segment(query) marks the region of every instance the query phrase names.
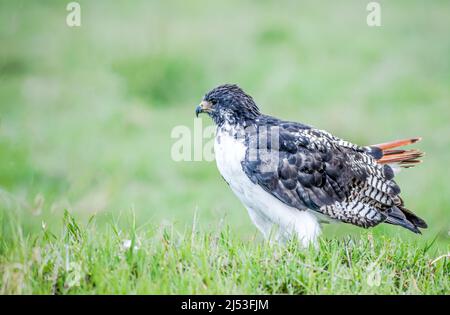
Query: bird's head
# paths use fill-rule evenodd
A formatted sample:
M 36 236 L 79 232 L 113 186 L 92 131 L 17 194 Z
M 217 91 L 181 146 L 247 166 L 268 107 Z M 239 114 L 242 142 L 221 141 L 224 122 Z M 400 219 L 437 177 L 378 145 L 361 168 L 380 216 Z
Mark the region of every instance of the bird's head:
M 245 93 L 241 88 L 234 84 L 227 84 L 216 87 L 205 95 L 201 103 L 197 106 L 196 111 L 197 118 L 200 113 L 207 113 L 213 120 L 219 126 L 225 123 L 228 123 L 232 125 L 242 123 L 257 118 L 260 114 L 260 112 L 252 97 Z

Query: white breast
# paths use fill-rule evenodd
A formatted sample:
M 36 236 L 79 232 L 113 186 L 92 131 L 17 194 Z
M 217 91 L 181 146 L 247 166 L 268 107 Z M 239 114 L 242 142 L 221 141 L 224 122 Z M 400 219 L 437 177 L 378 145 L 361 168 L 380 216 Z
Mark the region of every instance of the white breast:
M 215 140 L 214 147 L 216 162 L 218 168 L 221 174 L 234 191 L 234 189 L 242 190 L 247 176 L 243 171 L 241 163 L 244 160 L 246 151 L 243 139 L 235 139 L 234 136 L 223 130 L 219 129 Z
M 271 195 L 258 185 L 254 184 L 244 172 L 241 164 L 245 158 L 246 150 L 244 139 L 234 137 L 229 128 L 224 128 L 217 131 L 214 147 L 217 166 L 221 174 L 232 190 L 246 207 L 253 222 L 264 235 L 267 239 L 272 235 L 276 240 L 285 241 L 290 238 L 295 234 L 302 242 L 305 246 L 311 242 L 315 242 L 316 238 L 320 233 L 320 227 L 315 216 L 308 211 L 303 211 L 290 207 Z

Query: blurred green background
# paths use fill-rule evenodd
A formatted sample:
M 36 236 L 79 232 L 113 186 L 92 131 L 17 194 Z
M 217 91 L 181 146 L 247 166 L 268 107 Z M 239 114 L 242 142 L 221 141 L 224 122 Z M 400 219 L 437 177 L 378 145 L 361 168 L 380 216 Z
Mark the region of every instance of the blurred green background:
M 121 220 L 130 210 L 135 212 L 138 224 L 172 224 L 181 229 L 191 224 L 196 212 L 199 224 L 206 229 L 213 229 L 221 222 L 230 225 L 233 232 L 245 239 L 257 234 L 245 210 L 219 175 L 214 162 L 176 162 L 171 159 L 171 129 L 183 124 L 193 129 L 195 107 L 207 91 L 221 83 L 237 83 L 252 95 L 265 113 L 310 124 L 362 145 L 377 143 L 404 137 L 421 136 L 425 139 L 416 146 L 427 153 L 424 164 L 397 176 L 407 206 L 426 219 L 430 227 L 420 239 L 427 240 L 437 237 L 440 246 L 448 247 L 450 236 L 450 183 L 448 170 L 450 153 L 450 2 L 443 1 L 380 1 L 382 27 L 369 27 L 366 23 L 368 1 L 149 1 L 81 1 L 81 28 L 66 26 L 66 1 L 12 1 L 0 0 L 0 211 L 16 215 L 22 223 L 25 234 L 37 231 L 43 221 L 51 227 L 59 227 L 64 208 L 83 221 L 95 213 L 103 223 L 111 217 Z M 402 235 L 405 239 L 418 240 L 418 236 L 397 227 L 380 226 L 372 230 L 374 234 Z M 347 225 L 325 226 L 326 236 L 358 234 L 360 230 Z M 207 117 L 202 117 L 204 126 L 211 124 Z

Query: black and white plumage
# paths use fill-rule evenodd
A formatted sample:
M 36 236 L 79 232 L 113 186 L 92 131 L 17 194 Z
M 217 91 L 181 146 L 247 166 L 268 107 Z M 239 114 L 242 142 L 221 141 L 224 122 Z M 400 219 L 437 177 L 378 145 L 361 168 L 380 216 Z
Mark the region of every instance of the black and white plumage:
M 226 85 L 218 87 L 206 94 L 202 102 L 196 109 L 196 114 L 206 111 L 218 127 L 214 146 L 217 166 L 223 178 L 246 207 L 253 222 L 266 238 L 273 237 L 281 241 L 287 240 L 295 236 L 305 245 L 315 241 L 320 233 L 320 221 L 340 221 L 367 228 L 383 222 L 401 226 L 420 234 L 419 228 L 426 228 L 426 223 L 403 206 L 403 202 L 399 195 L 400 189 L 394 180 L 394 170 L 401 166 L 410 167 L 417 163 L 422 153 L 416 150 L 391 150 L 397 147 L 418 141 L 418 139 L 401 140 L 373 146 L 361 147 L 336 137 L 327 132 L 300 123 L 281 120 L 273 117 L 261 114 L 254 100 L 236 85 Z

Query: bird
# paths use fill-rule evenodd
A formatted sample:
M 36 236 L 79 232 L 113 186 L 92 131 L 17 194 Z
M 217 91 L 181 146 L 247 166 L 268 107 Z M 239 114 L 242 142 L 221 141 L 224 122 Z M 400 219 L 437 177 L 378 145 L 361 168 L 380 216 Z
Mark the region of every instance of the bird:
M 323 223 L 343 222 L 364 228 L 370 228 L 385 223 L 402 227 L 419 234 L 428 224 L 406 207 L 400 195 L 400 188 L 393 178 L 402 168 L 409 168 L 419 164 L 424 153 L 416 149 L 405 149 L 401 147 L 421 141 L 419 137 L 393 141 L 374 145 L 360 146 L 335 136 L 328 132 L 303 123 L 285 120 L 263 114 L 252 97 L 235 84 L 223 84 L 206 93 L 195 111 L 196 117 L 205 112 L 215 124 L 214 154 L 217 167 L 222 177 L 247 210 L 251 220 L 267 240 L 284 243 L 296 238 L 304 247 L 312 245 L 317 246 Z

